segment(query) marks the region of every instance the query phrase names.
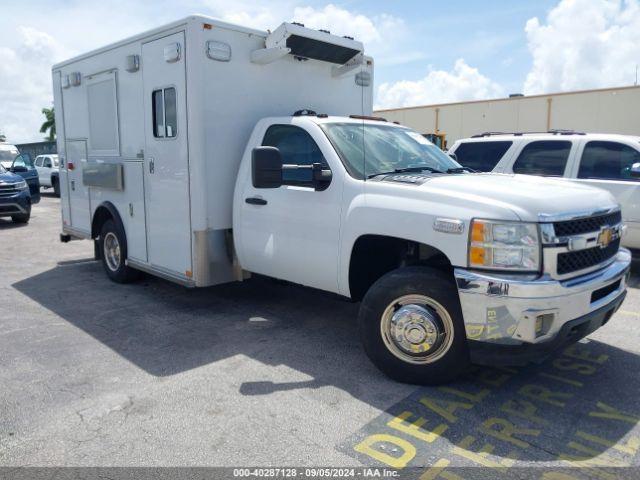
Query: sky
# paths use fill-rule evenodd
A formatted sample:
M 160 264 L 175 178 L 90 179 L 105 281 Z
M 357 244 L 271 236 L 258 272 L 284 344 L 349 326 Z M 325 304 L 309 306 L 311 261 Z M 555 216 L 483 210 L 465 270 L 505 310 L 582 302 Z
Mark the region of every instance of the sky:
M 514 93 L 535 94 L 635 84 L 640 56 L 640 0 L 450 0 L 446 2 L 430 0 L 351 0 L 330 2 L 310 0 L 187 0 L 183 1 L 87 0 L 25 0 L 21 2 L 4 2 L 0 19 L 0 131 L 13 143 L 43 140 L 39 128 L 44 119 L 41 109 L 52 105 L 51 64 L 194 13 L 201 13 L 250 27 L 273 30 L 284 21 L 299 21 L 309 27 L 329 29 L 333 33 L 352 36 L 364 43 L 366 53 L 375 58 L 374 107 L 385 108 L 502 97 Z

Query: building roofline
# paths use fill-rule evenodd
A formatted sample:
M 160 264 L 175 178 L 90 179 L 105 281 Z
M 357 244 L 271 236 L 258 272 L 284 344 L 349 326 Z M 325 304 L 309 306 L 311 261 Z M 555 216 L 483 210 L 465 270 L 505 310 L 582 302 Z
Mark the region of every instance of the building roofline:
M 537 98 L 548 98 L 553 97 L 588 93 L 640 89 L 640 85 L 632 85 L 630 86 L 612 87 L 597 89 L 590 89 L 562 92 L 511 97 L 463 101 L 413 106 L 381 109 L 375 109 L 374 113 L 391 112 L 396 112 L 409 110 L 460 105 L 507 101 L 514 101 Z

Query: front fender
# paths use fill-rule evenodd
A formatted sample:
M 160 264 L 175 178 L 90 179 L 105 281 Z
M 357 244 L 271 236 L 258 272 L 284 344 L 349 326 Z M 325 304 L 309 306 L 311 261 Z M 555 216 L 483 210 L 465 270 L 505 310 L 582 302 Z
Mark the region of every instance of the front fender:
M 462 200 L 425 191 L 414 187 L 387 185 L 377 181 L 375 185 L 368 185 L 353 196 L 343 214 L 338 285 L 341 294 L 350 297 L 349 280 L 349 270 L 352 251 L 358 238 L 364 235 L 380 235 L 403 239 L 431 246 L 441 251 L 454 267 L 466 267 L 467 261 L 469 226 L 472 218 L 502 218 L 506 220 L 517 219 L 512 211 L 504 208 L 479 204 L 470 205 Z M 439 218 L 461 220 L 464 226 L 461 233 L 446 233 L 434 230 L 434 221 Z

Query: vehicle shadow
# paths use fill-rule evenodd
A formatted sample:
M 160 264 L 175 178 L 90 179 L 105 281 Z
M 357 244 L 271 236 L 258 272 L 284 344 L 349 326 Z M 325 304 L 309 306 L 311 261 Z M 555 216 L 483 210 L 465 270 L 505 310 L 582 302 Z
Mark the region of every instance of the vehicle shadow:
M 3 217 L 1 218 L 0 219 L 0 230 L 6 229 L 10 229 L 26 227 L 28 226 L 28 223 L 16 223 L 12 221 L 11 217 Z
M 342 445 L 345 452 L 370 465 L 374 458 L 355 451 L 354 446 L 373 433 L 404 435 L 388 426 L 389 421 L 404 412 L 429 420 L 426 426 L 446 425 L 433 443 L 415 441 L 419 447 L 411 466 L 432 464 L 434 448 L 484 454 L 483 443 L 492 444 L 492 455 L 507 462 L 516 447 L 518 459 L 532 461 L 550 461 L 563 454 L 594 458 L 608 450 L 640 421 L 637 399 L 640 392 L 640 356 L 595 340 L 579 347 L 587 352 L 584 358 L 563 354 L 540 365 L 512 370 L 476 368 L 448 387 L 415 387 L 399 384 L 387 379 L 368 361 L 360 345 L 355 321 L 359 305 L 329 294 L 260 277 L 244 282 L 201 289 L 188 289 L 151 277 L 133 285 L 118 285 L 107 280 L 98 261 L 63 262 L 53 269 L 12 284 L 15 289 L 75 326 L 153 376 L 166 377 L 241 354 L 268 366 L 284 366 L 307 375 L 310 380 L 283 382 L 264 377 L 242 383 L 238 388 L 241 395 L 266 396 L 282 391 L 332 386 L 383 412 Z M 601 439 L 579 452 L 565 452 L 580 431 L 599 435 Z M 525 432 L 511 433 L 515 441 L 500 439 L 501 421 L 488 426 L 483 423 L 498 418 Z M 603 405 L 625 413 L 626 420 L 616 421 Z M 74 348 L 73 340 L 57 339 L 59 349 Z M 406 398 L 390 407 L 400 392 L 406 392 Z M 458 407 L 446 414 L 449 402 L 458 402 Z M 431 398 L 431 409 L 421 400 Z

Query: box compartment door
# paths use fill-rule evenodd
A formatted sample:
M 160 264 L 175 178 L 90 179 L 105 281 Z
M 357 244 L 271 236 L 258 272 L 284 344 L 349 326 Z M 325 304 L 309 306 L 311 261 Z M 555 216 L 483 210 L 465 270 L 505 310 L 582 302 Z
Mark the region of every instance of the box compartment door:
M 148 262 L 154 267 L 188 278 L 192 278 L 192 263 L 188 149 L 186 107 L 185 32 L 180 32 L 143 44 L 142 50 L 145 120 L 145 141 L 144 170 L 145 200 L 147 216 Z
M 66 190 L 69 207 L 70 225 L 73 229 L 89 235 L 91 232 L 91 212 L 89 191 L 89 187 L 84 185 L 82 173 L 84 168 L 87 163 L 87 141 L 83 139 L 66 139 L 66 157 L 65 161 L 66 181 Z

